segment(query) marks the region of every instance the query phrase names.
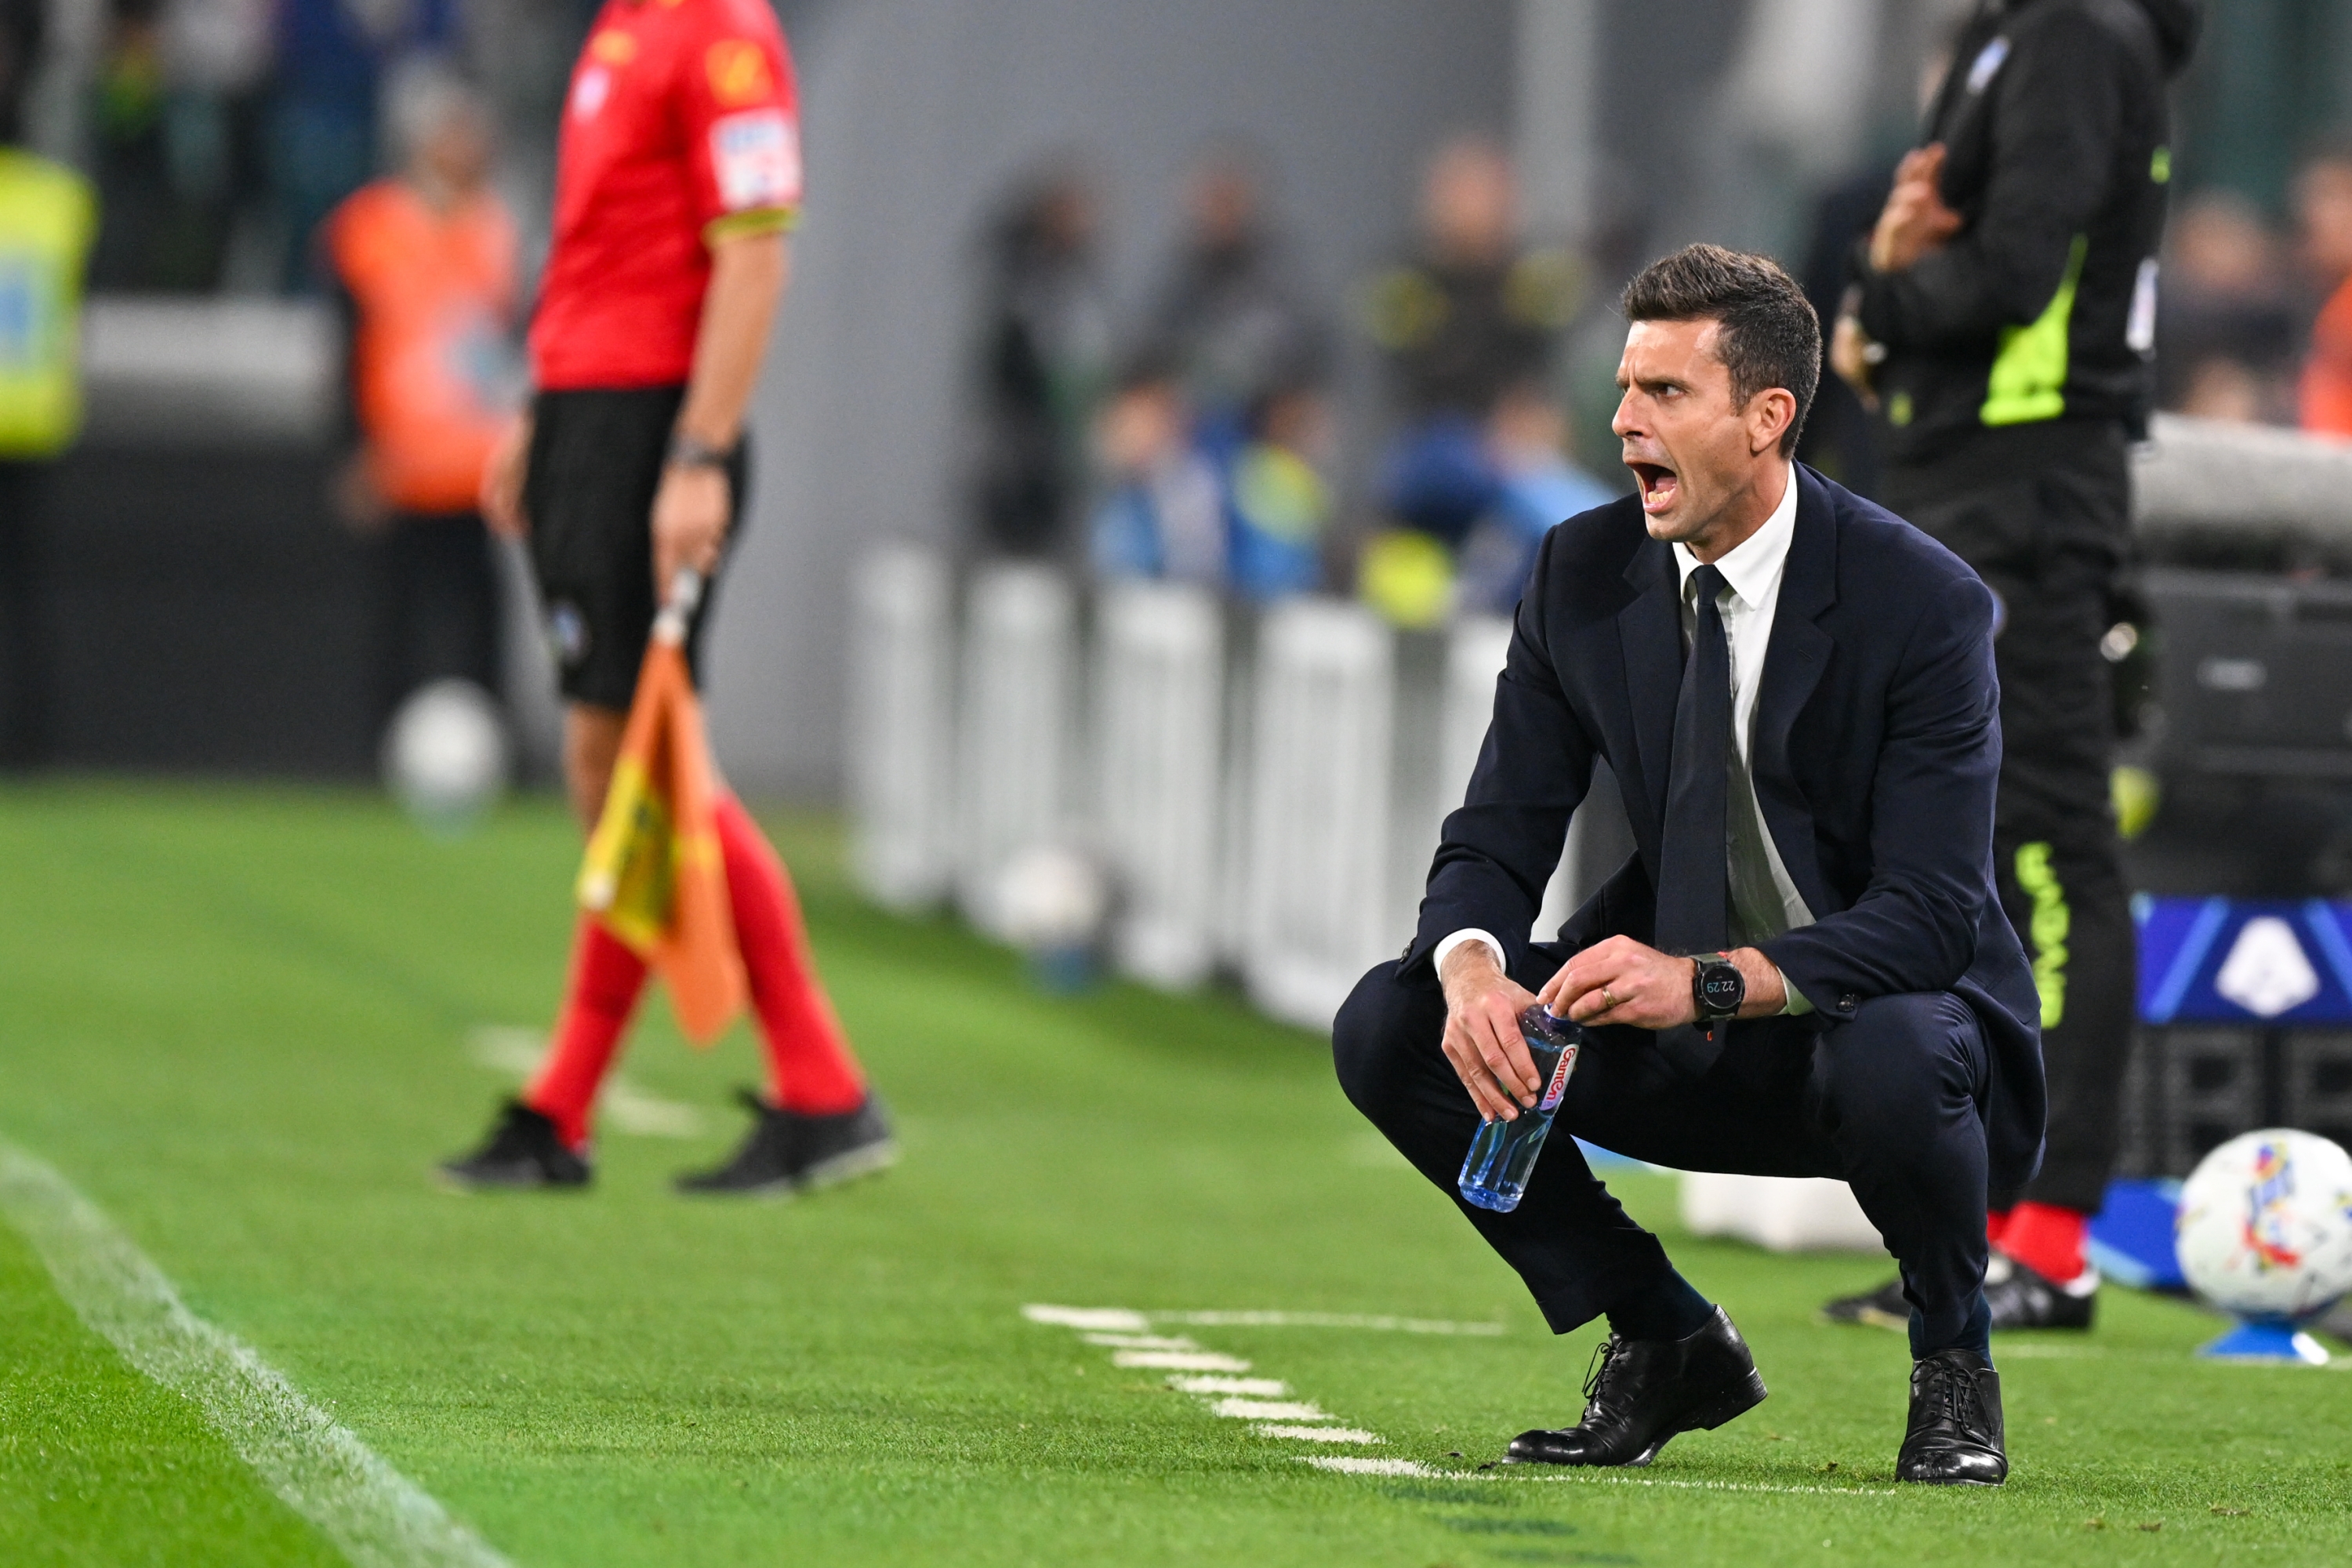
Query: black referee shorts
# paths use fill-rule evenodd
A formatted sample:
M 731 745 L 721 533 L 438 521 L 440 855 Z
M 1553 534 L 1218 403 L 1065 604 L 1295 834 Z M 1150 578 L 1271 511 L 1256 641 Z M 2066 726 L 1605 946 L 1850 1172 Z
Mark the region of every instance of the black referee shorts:
M 652 510 L 684 386 L 541 391 L 535 398 L 532 439 L 527 461 L 524 503 L 530 523 L 530 552 L 548 637 L 565 699 L 624 711 L 630 706 L 656 609 L 650 532 Z M 727 542 L 688 632 L 687 658 L 699 685 L 703 638 L 713 607 L 717 584 L 741 529 L 748 476 L 747 443 L 740 444 L 728 468 L 732 514 Z

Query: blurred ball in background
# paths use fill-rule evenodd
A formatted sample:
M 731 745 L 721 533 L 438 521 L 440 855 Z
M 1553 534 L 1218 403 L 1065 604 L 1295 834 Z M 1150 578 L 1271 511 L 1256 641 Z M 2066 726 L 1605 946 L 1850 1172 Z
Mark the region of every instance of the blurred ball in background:
M 999 876 L 995 893 L 996 927 L 1003 938 L 1030 954 L 1034 978 L 1049 991 L 1072 991 L 1092 981 L 1095 954 L 1109 909 L 1109 888 L 1102 868 L 1088 856 L 1063 845 L 1035 845 L 1014 855 Z
M 2221 1145 L 2204 1157 L 2184 1185 L 2177 1219 L 2177 1249 L 2185 1278 L 2199 1294 L 2224 1310 L 2248 1320 L 2296 1321 L 2316 1313 L 2352 1289 L 2352 1157 L 2330 1140 L 2309 1132 L 2273 1129 L 2246 1133 Z
M 404 700 L 387 727 L 381 752 L 385 787 L 423 827 L 438 836 L 455 836 L 470 829 L 506 790 L 509 766 L 509 744 L 497 703 L 478 685 L 462 679 L 448 679 L 426 684 Z

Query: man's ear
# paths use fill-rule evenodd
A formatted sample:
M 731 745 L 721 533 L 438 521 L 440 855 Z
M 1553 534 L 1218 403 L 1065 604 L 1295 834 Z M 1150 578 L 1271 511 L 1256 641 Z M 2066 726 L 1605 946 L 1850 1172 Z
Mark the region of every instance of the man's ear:
M 1770 387 L 1762 390 L 1750 399 L 1745 413 L 1752 457 L 1776 447 L 1796 416 L 1796 398 L 1787 388 Z

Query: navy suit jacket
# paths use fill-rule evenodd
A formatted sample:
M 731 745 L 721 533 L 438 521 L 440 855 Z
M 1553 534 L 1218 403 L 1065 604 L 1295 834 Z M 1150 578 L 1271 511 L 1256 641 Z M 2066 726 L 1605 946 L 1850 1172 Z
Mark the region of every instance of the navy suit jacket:
M 1984 1109 L 1991 1183 L 1996 1190 L 2024 1182 L 2039 1165 L 2045 1113 L 2037 986 L 1995 891 L 1991 844 L 2000 749 L 1991 594 L 1960 559 L 1895 515 L 1800 465 L 1795 522 L 1753 721 L 1750 766 L 1760 810 L 1785 867 L 1817 921 L 1762 944 L 1790 983 L 1831 1021 L 1876 995 L 1946 991 L 1963 998 L 1979 1019 L 1992 1051 L 1991 1090 Z M 1675 709 L 1684 662 L 1677 575 L 1671 546 L 1650 538 L 1637 498 L 1629 497 L 1565 521 L 1546 538 L 1519 609 L 1488 732 L 1462 807 L 1448 816 L 1401 976 L 1427 975 L 1435 943 L 1464 927 L 1495 932 L 1516 971 L 1574 810 L 1589 790 L 1596 759 L 1606 758 L 1618 781 L 1638 851 L 1561 929 L 1558 940 L 1574 952 L 1614 933 L 1651 942 Z

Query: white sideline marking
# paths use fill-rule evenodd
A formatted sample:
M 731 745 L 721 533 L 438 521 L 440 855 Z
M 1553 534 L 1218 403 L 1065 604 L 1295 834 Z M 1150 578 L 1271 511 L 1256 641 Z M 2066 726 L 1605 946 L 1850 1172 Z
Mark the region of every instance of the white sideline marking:
M 1258 1436 L 1360 1445 L 1385 1445 L 1385 1437 L 1378 1434 L 1360 1428 L 1274 1424 L 1262 1424 L 1252 1428 Z
M 1898 1495 L 1893 1488 L 1845 1488 L 1636 1477 L 1609 1474 L 1587 1473 L 1530 1476 L 1526 1479 L 1559 1484 L 1658 1487 L 1688 1489 L 1854 1497 L 1885 1498 Z
M 1218 1352 L 1202 1352 L 1119 1351 L 1113 1354 L 1114 1366 L 1127 1368 L 1199 1372 L 1245 1373 L 1252 1369 L 1250 1361 Z
M 238 1339 L 191 1313 L 165 1277 L 110 1220 L 48 1165 L 0 1139 L 0 1211 L 42 1258 L 62 1296 L 83 1321 L 149 1378 L 189 1399 L 281 1500 L 321 1531 L 359 1568 L 509 1568 L 508 1560 L 449 1516 L 442 1507 L 299 1393 Z
M 1150 1323 L 1143 1313 L 1121 1308 L 1076 1308 L 1043 1304 L 1031 1304 L 1022 1307 L 1022 1315 L 1032 1322 L 1090 1331 L 1145 1333 L 1150 1331 Z
M 1155 1321 L 1197 1326 L 1290 1327 L 1350 1329 L 1446 1335 L 1500 1336 L 1507 1331 L 1501 1323 L 1459 1322 L 1375 1315 L 1269 1310 L 1202 1310 L 1198 1311 L 1157 1311 L 1147 1315 Z
M 1174 1375 L 1168 1379 L 1169 1385 L 1181 1392 L 1197 1394 L 1223 1394 L 1278 1398 L 1287 1395 L 1290 1391 L 1288 1385 L 1280 1380 L 1213 1375 Z
M 701 1136 L 707 1128 L 704 1115 L 696 1108 L 656 1095 L 638 1087 L 622 1070 L 610 1073 L 600 1096 L 597 1110 L 601 1122 L 613 1131 L 628 1135 L 690 1139 Z M 546 1037 L 543 1031 L 519 1026 L 478 1026 L 470 1034 L 470 1055 L 478 1065 L 526 1079 L 537 1071 L 545 1051 Z
M 1229 1397 L 1217 1400 L 1212 1407 L 1212 1414 L 1222 1418 L 1258 1419 L 1289 1421 L 1329 1421 L 1337 1418 L 1310 1403 L 1264 1400 L 1243 1397 Z
M 1181 1351 L 1196 1351 L 1201 1348 L 1193 1340 L 1181 1336 L 1173 1337 L 1147 1334 L 1130 1334 L 1089 1332 L 1082 1336 L 1086 1343 L 1107 1348 Z
M 1391 1458 L 1315 1455 L 1296 1457 L 1296 1461 L 1321 1469 L 1341 1473 L 1396 1477 L 1433 1478 L 1448 1475 L 1414 1461 Z

